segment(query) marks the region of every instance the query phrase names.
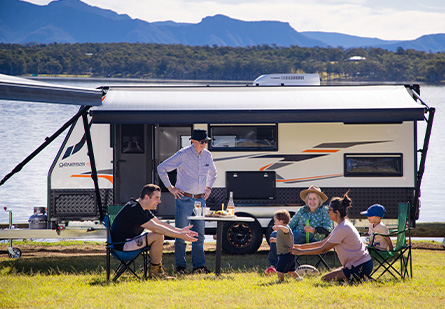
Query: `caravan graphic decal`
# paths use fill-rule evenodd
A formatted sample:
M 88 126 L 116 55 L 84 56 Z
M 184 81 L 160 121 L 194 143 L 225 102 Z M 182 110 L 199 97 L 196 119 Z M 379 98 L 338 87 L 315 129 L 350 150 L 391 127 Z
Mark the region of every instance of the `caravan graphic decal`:
M 102 178 L 107 180 L 111 183 L 113 183 L 113 171 L 111 170 L 101 170 L 96 172 L 98 173 L 97 177 L 99 178 Z M 76 178 L 91 178 L 91 172 L 87 172 L 79 175 L 71 175 L 71 177 Z
M 390 142 L 390 140 L 385 140 L 387 141 L 349 142 L 323 143 L 302 151 L 303 154 L 272 154 L 256 156 L 252 158 L 264 158 L 281 159 L 279 162 L 271 163 L 258 169 L 261 171 L 271 171 L 299 162 L 329 155 L 340 151 L 343 149 L 359 145 Z M 304 182 L 310 180 L 318 180 L 342 177 L 344 176 L 342 171 L 342 173 L 297 178 L 289 179 L 285 179 L 276 172 L 276 182 L 285 183 L 293 183 Z
M 82 149 L 85 144 L 86 138 L 84 133 L 80 141 L 76 144 L 72 146 L 69 146 L 66 151 L 62 158 L 62 160 L 63 160 L 73 155 Z M 92 122 L 90 120 L 89 126 L 91 130 L 91 128 Z

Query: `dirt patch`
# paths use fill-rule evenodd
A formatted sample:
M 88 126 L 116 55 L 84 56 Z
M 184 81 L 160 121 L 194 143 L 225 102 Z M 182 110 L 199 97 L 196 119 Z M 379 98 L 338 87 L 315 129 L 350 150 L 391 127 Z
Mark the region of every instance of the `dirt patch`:
M 426 242 L 414 242 L 412 243 L 412 247 L 413 249 L 432 250 L 444 250 L 444 248 L 442 244 L 434 241 L 428 242 L 424 241 Z

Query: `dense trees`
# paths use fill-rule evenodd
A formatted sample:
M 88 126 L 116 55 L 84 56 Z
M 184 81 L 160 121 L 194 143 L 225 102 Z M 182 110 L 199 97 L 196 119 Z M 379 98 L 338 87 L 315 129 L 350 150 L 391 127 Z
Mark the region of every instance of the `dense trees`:
M 273 73 L 319 73 L 324 80 L 394 81 L 415 81 L 436 82 L 445 81 L 445 53 L 428 53 L 400 48 L 395 52 L 377 48 L 355 48 L 346 50 L 341 48 L 321 48 L 281 47 L 266 45 L 261 45 L 244 48 L 236 47 L 168 45 L 162 44 L 110 43 L 61 44 L 48 44 L 23 45 L 13 44 L 0 44 L 0 73 L 14 75 L 35 74 L 66 75 L 86 75 L 98 77 L 118 77 L 219 80 L 252 80 L 262 74 Z M 353 61 L 348 60 L 355 55 L 365 60 Z

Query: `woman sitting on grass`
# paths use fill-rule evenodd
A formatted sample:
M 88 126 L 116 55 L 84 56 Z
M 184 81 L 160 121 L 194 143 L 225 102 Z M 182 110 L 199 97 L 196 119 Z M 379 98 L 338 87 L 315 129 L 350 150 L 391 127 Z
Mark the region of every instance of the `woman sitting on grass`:
M 328 213 L 331 220 L 336 222 L 337 225 L 326 239 L 318 242 L 299 245 L 294 245 L 290 252 L 295 255 L 307 255 L 322 254 L 334 248 L 343 267 L 341 267 L 329 272 L 321 278 L 325 281 L 340 281 L 358 279 L 363 279 L 371 274 L 373 269 L 373 265 L 371 257 L 357 230 L 350 221 L 346 219 L 347 213 L 347 209 L 351 207 L 352 202 L 347 193 L 342 197 L 333 197 L 330 203 Z

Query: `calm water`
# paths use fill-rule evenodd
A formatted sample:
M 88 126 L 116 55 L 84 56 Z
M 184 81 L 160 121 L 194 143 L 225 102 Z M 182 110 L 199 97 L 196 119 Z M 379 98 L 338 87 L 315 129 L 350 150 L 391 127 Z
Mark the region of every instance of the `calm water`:
M 78 107 L 53 104 L 47 104 L 6 101 L 0 101 L 0 179 L 10 172 L 14 167 L 45 141 L 45 137 L 49 137 L 76 113 Z M 66 133 L 63 134 L 2 186 L 0 186 L 0 223 L 8 223 L 8 213 L 4 211 L 3 206 L 12 210 L 14 222 L 26 222 L 33 211 L 33 206 L 47 206 L 47 174 Z M 436 107 L 436 112 L 427 160 L 426 168 L 422 184 L 422 207 L 420 213 L 420 221 L 427 222 L 445 222 L 445 208 L 442 204 L 443 199 L 441 195 L 444 193 L 445 175 L 442 171 L 441 164 L 441 156 L 445 149 L 445 86 L 438 86 L 422 85 L 421 90 L 421 96 L 428 105 Z M 83 87 L 95 87 L 105 84 L 110 84 L 114 82 L 88 81 L 58 81 L 55 83 Z M 419 128 L 420 133 L 419 148 L 422 144 L 425 125 L 421 124 Z M 122 84 L 121 80 L 115 82 Z

